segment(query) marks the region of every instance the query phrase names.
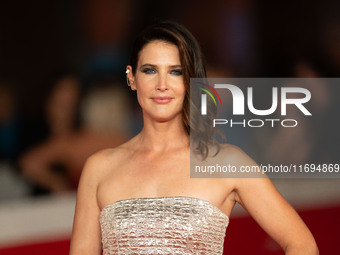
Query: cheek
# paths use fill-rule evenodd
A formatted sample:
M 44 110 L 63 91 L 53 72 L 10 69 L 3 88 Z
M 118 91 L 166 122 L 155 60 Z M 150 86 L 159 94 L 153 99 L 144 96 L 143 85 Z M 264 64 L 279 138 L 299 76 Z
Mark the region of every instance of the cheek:
M 182 96 L 183 98 L 185 96 L 186 92 L 185 86 L 184 85 L 180 87 L 176 90 L 176 92 L 177 94 Z
M 138 84 L 136 87 L 136 90 L 137 98 L 139 105 L 142 106 L 144 105 L 146 100 L 150 95 L 150 91 L 147 86 L 143 86 L 143 84 L 139 83 Z M 145 83 L 144 85 L 146 85 Z
M 137 100 L 140 106 L 143 106 L 143 92 L 141 90 L 137 89 L 136 94 L 137 92 Z

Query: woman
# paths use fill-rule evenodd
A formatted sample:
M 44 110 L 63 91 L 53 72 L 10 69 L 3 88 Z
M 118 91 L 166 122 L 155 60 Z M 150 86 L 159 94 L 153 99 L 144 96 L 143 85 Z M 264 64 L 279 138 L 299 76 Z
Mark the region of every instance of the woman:
M 189 121 L 189 77 L 205 77 L 205 70 L 200 49 L 196 41 L 190 33 L 179 24 L 171 22 L 163 22 L 147 28 L 136 40 L 127 70 L 128 85 L 137 93 L 138 101 L 142 109 L 144 125 L 142 131 L 128 142 L 116 148 L 99 152 L 89 158 L 83 171 L 79 186 L 70 254 L 101 254 L 103 248 L 104 254 L 222 254 L 225 231 L 229 221 L 229 216 L 236 202 L 240 203 L 269 235 L 280 244 L 287 254 L 318 254 L 317 246 L 309 230 L 291 206 L 286 202 L 267 178 L 190 178 L 190 148 L 189 131 L 194 138 L 196 158 L 207 159 L 216 157 L 238 166 L 256 164 L 248 156 L 235 146 L 229 145 L 218 146 L 211 135 L 203 136 L 199 134 L 206 131 L 208 126 L 203 124 L 192 130 Z M 193 105 L 192 109 L 198 109 Z

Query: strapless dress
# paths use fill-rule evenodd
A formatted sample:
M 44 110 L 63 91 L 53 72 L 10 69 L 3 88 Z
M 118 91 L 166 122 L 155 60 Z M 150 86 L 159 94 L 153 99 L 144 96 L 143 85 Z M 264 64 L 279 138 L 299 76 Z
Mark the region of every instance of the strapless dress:
M 229 217 L 214 205 L 207 201 L 201 199 L 190 197 L 159 197 L 157 198 L 135 198 L 117 201 L 104 207 L 100 214 L 100 223 L 101 227 L 103 255 L 116 254 L 170 254 L 191 255 L 195 254 L 214 255 L 222 255 L 226 229 L 229 223 Z

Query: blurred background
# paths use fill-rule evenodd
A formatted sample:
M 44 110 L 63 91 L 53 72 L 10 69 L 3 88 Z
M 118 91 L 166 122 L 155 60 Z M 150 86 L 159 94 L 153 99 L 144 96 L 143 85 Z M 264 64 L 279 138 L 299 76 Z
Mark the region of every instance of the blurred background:
M 75 194 L 79 177 L 86 158 L 100 149 L 119 145 L 137 133 L 142 127 L 140 110 L 134 94 L 126 87 L 125 68 L 129 61 L 129 51 L 137 33 L 146 26 L 159 20 L 168 19 L 178 21 L 187 27 L 199 41 L 206 58 L 209 77 L 340 77 L 340 2 L 335 0 L 319 1 L 293 1 L 227 0 L 223 1 L 179 0 L 166 1 L 144 0 L 22 1 L 14 0 L 5 0 L 0 2 L 0 254 L 68 254 L 75 202 Z M 253 132 L 231 132 L 227 139 L 242 148 L 257 161 L 269 161 L 276 155 L 282 155 L 275 162 L 297 161 L 302 162 L 339 162 L 339 87 L 316 86 L 311 93 L 318 123 L 330 123 L 331 129 L 316 125 L 300 129 L 293 136 L 280 128 Z M 280 179 L 273 180 L 278 189 L 298 211 L 312 231 L 323 254 L 338 254 L 340 237 L 340 179 Z M 282 254 L 278 247 L 241 208 L 236 208 L 227 231 L 225 254 Z M 268 130 L 271 144 L 264 144 L 261 138 Z M 278 148 L 278 153 L 271 153 Z

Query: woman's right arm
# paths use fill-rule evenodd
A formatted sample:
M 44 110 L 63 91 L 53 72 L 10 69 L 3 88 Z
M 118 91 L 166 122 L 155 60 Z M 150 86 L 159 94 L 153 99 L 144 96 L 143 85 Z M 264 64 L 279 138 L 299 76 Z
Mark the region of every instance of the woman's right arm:
M 78 186 L 77 199 L 75 213 L 72 236 L 71 240 L 70 255 L 98 255 L 102 254 L 100 225 L 99 221 L 100 209 L 98 206 L 96 193 L 100 174 L 100 161 L 101 163 L 100 155 L 96 154 L 88 159 L 83 170 Z

